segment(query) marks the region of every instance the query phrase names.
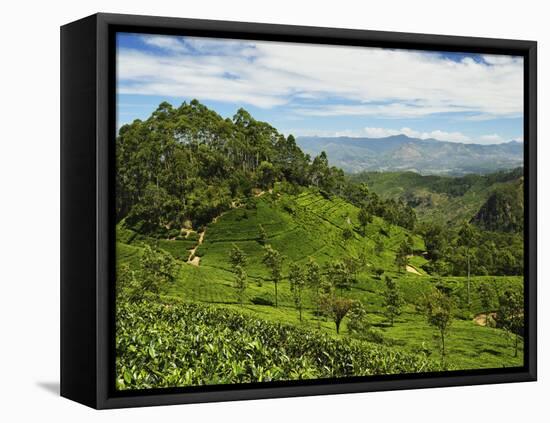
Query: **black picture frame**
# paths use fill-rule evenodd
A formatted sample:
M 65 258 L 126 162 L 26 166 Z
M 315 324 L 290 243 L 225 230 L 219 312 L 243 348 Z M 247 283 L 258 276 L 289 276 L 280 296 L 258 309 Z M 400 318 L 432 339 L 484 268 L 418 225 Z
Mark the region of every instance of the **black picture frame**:
M 536 146 L 537 140 L 537 44 L 533 41 L 525 41 L 280 25 L 111 14 L 99 13 L 61 27 L 61 395 L 96 409 L 330 394 L 530 381 L 535 381 L 537 376 L 536 264 L 537 260 Z M 524 57 L 524 119 L 525 217 L 525 363 L 521 368 L 445 372 L 429 374 L 394 375 L 343 379 L 269 383 L 120 392 L 114 391 L 114 246 L 113 191 L 115 116 L 114 34 L 119 31 L 143 33 L 196 35 L 200 36 L 345 45 L 519 55 Z

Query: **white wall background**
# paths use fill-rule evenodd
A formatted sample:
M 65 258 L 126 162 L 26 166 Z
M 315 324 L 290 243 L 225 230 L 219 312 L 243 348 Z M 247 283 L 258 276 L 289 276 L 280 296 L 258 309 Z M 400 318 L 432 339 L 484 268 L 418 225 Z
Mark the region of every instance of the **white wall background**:
M 37 1 L 20 0 L 3 3 L 1 24 L 0 155 L 0 285 L 0 420 L 7 422 L 22 421 L 146 421 L 157 420 L 268 422 L 305 420 L 322 422 L 349 421 L 477 422 L 542 421 L 548 416 L 549 369 L 543 353 L 548 351 L 548 339 L 541 331 L 549 328 L 547 290 L 549 246 L 549 197 L 546 183 L 550 183 L 550 131 L 547 118 L 550 108 L 548 93 L 550 86 L 550 33 L 545 2 L 538 0 L 508 1 L 442 0 L 359 1 L 355 0 L 321 1 L 275 0 L 267 1 L 225 0 L 177 1 L 154 0 Z M 335 27 L 526 39 L 539 41 L 539 298 L 539 383 L 530 383 L 285 399 L 96 412 L 57 396 L 59 358 L 59 26 L 63 24 L 98 11 Z

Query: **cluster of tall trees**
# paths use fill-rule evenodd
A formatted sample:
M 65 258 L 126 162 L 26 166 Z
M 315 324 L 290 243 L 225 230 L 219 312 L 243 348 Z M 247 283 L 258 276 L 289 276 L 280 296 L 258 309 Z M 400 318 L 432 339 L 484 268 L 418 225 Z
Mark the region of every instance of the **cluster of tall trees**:
M 365 210 L 367 221 L 374 215 L 382 217 L 391 223 L 412 229 L 417 221 L 413 209 L 401 201 L 383 200 L 369 191 L 365 184 L 357 184 L 346 177 L 341 169 L 329 165 L 328 158 L 324 152 L 312 158 L 301 150 L 292 135 L 285 136 L 267 123 L 255 120 L 245 109 L 239 109 L 232 119 L 225 119 L 196 100 L 175 107 L 163 101 L 147 120 L 137 120 L 120 128 L 116 143 L 116 208 L 118 221 L 124 218 L 135 228 L 143 232 L 163 236 L 184 226 L 199 227 L 230 207 L 235 199 L 249 196 L 254 188 L 269 189 L 277 182 L 283 181 L 290 186 L 312 186 L 329 195 L 340 195 Z
M 521 291 L 508 289 L 498 294 L 488 283 L 483 283 L 478 288 L 480 302 L 485 314 L 485 326 L 489 327 L 489 321 L 491 310 L 498 309 L 494 313 L 493 323 L 504 330 L 513 340 L 514 356 L 517 356 L 519 340 L 523 335 L 524 321 L 524 312 L 523 295 Z M 442 288 L 434 288 L 426 297 L 423 305 L 428 324 L 437 330 L 440 346 L 442 363 L 444 363 L 447 355 L 446 339 L 451 329 L 454 318 L 455 302 L 450 291 Z
M 517 233 L 493 232 L 479 229 L 476 225 L 465 222 L 457 228 L 450 228 L 434 223 L 422 225 L 418 230 L 425 242 L 427 255 L 431 262 L 424 268 L 430 273 L 442 275 L 455 275 L 459 276 L 476 275 L 522 275 L 524 271 L 523 236 Z
M 285 137 L 269 124 L 255 120 L 245 109 L 239 109 L 232 119 L 225 119 L 196 100 L 176 108 L 165 102 L 145 121 L 137 120 L 121 127 L 116 142 L 116 208 L 118 220 L 126 218 L 134 225 L 149 233 L 162 232 L 172 227 L 181 227 L 187 223 L 194 227 L 204 224 L 229 207 L 233 199 L 250 194 L 254 187 L 269 189 L 276 181 L 283 181 L 302 186 L 315 186 L 330 193 L 341 191 L 344 183 L 343 171 L 330 166 L 324 152 L 312 159 L 298 147 L 292 135 Z
M 356 182 L 356 178 L 347 178 L 342 190 L 339 194 L 344 198 L 364 211 L 364 215 L 366 223 L 361 222 L 362 226 L 366 226 L 372 216 L 378 216 L 392 224 L 400 226 L 410 230 L 414 230 L 417 220 L 416 215 L 412 207 L 400 199 L 396 200 L 392 199 L 382 199 L 374 192 L 369 189 L 366 183 L 360 182 Z
M 400 244 L 397 249 L 395 259 L 395 263 L 396 267 L 399 272 L 403 272 L 407 270 L 408 262 L 409 257 L 413 254 L 413 242 L 412 237 L 408 236 L 405 240 L 403 240 Z

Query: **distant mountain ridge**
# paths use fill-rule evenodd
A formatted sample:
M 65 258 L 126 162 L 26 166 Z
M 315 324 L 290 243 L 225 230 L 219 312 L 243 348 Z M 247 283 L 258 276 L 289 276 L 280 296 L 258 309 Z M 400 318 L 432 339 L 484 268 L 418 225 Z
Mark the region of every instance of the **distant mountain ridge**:
M 298 137 L 297 143 L 305 152 L 311 155 L 316 155 L 323 151 L 327 153 L 330 164 L 342 168 L 345 172 L 355 173 L 363 171 L 411 171 L 423 174 L 448 175 L 463 175 L 469 173 L 490 173 L 498 170 L 511 169 L 523 165 L 523 143 L 515 141 L 499 144 L 481 145 L 441 141 L 433 139 L 424 139 L 412 138 L 405 135 L 398 135 L 382 138 L 326 137 Z

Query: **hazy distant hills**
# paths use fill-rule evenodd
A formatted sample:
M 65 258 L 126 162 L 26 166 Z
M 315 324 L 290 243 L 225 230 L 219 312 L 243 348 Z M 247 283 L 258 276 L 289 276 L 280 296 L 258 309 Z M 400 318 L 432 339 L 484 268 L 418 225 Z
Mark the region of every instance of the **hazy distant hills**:
M 330 164 L 341 168 L 348 172 L 356 173 L 363 171 L 411 171 L 423 174 L 461 175 L 469 173 L 488 173 L 498 170 L 515 168 L 523 165 L 523 143 L 515 141 L 501 144 L 481 145 L 439 141 L 434 139 L 425 140 L 408 137 L 404 135 L 399 135 L 383 138 L 321 137 L 301 137 L 297 139 L 299 145 L 307 154 L 316 155 L 323 151 L 327 153 Z

